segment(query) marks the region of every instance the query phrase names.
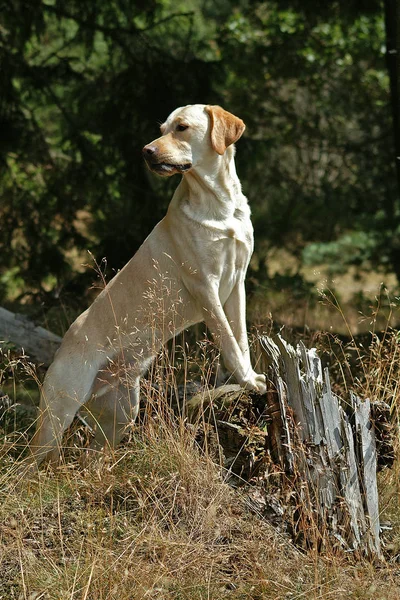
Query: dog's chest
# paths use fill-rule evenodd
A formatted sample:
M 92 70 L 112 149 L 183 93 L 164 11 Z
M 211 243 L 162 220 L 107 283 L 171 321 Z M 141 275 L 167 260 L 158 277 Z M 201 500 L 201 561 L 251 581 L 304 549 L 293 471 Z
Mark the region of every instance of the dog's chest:
M 179 212 L 179 228 L 176 219 L 173 223 L 174 226 L 172 236 L 175 246 L 179 247 L 181 256 L 185 258 L 181 263 L 185 270 L 185 275 L 189 281 L 194 274 L 204 288 L 213 283 L 218 285 L 220 300 L 224 303 L 238 282 L 243 281 L 253 249 L 253 230 L 250 218 L 250 212 L 248 208 L 234 210 L 234 214 L 225 219 L 200 219 L 188 214 L 188 207 L 186 206 Z M 177 257 L 176 262 L 181 262 Z
M 253 235 L 251 223 L 244 223 L 238 220 L 234 220 L 237 222 L 230 222 L 218 240 L 215 240 L 215 268 L 218 273 L 220 294 L 221 300 L 225 301 L 238 281 L 243 279 L 253 250 Z

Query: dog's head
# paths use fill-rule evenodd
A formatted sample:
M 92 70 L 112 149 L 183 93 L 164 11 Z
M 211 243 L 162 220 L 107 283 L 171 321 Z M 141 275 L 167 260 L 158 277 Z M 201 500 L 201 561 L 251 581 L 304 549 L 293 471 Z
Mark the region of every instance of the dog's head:
M 179 108 L 172 112 L 165 122 L 160 127 L 162 136 L 158 138 L 143 148 L 143 155 L 149 168 L 156 173 L 164 176 L 168 176 L 178 173 L 183 174 L 195 167 L 207 164 L 215 158 L 216 154 L 223 155 L 228 147 L 237 141 L 245 130 L 245 126 L 242 120 L 218 106 L 196 104 Z

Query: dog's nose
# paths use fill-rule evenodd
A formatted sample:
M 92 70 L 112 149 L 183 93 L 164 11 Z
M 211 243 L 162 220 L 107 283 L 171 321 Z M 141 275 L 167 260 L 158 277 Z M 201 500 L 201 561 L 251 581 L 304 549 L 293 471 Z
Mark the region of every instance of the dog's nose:
M 146 145 L 142 150 L 142 152 L 145 158 L 148 158 L 156 154 L 157 152 L 157 147 L 153 145 Z

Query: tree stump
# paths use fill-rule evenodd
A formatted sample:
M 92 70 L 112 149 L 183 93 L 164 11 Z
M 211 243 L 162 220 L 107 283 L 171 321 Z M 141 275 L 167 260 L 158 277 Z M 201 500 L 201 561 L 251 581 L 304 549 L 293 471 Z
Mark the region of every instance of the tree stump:
M 236 386 L 229 385 L 196 394 L 188 403 L 189 420 L 197 422 L 202 445 L 215 448 L 219 444 L 224 468 L 242 478 L 256 484 L 249 493 L 258 510 L 269 516 L 274 513 L 303 547 L 332 548 L 340 547 L 348 552 L 356 552 L 372 557 L 381 557 L 379 514 L 377 484 L 377 444 L 370 400 L 360 400 L 353 392 L 345 403 L 332 392 L 327 368 L 323 369 L 315 349 L 308 350 L 301 341 L 295 349 L 279 335 L 274 338 L 262 337 L 259 341 L 267 367 L 268 389 L 265 396 L 252 394 Z M 390 456 L 390 436 L 381 411 L 380 416 L 380 428 L 384 433 L 385 456 Z
M 280 462 L 289 464 L 292 475 L 297 474 L 307 486 L 309 505 L 321 536 L 324 530 L 339 541 L 344 548 L 373 556 L 381 556 L 379 532 L 380 531 L 377 483 L 377 458 L 375 432 L 369 399 L 361 400 L 352 392 L 346 404 L 331 391 L 328 369 L 323 369 L 315 349 L 307 350 L 301 341 L 295 349 L 279 335 L 274 340 L 264 337 L 260 339 L 261 347 L 269 363 L 269 376 L 278 397 L 279 405 L 287 409 L 275 414 L 275 433 L 287 441 L 279 447 Z M 294 427 L 288 429 L 287 416 L 289 410 L 292 414 L 291 420 Z

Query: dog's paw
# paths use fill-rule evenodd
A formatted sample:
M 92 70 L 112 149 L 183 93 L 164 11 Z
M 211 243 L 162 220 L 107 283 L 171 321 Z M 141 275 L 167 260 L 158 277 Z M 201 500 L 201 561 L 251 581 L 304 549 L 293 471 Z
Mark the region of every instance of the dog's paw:
M 242 386 L 246 389 L 252 390 L 260 394 L 266 393 L 267 387 L 266 382 L 266 378 L 264 374 L 259 374 L 253 371 L 252 371 L 246 379 L 242 382 Z

